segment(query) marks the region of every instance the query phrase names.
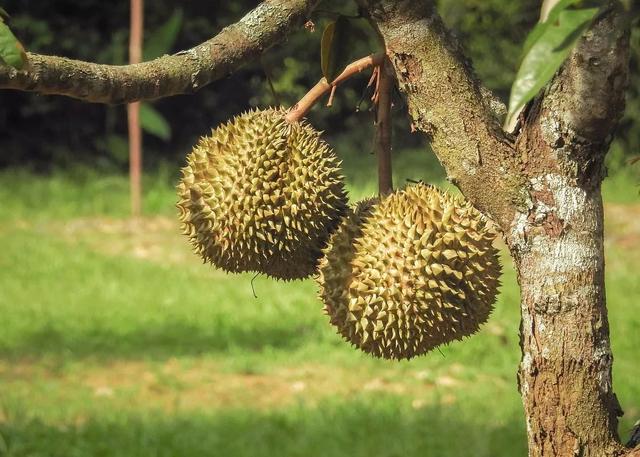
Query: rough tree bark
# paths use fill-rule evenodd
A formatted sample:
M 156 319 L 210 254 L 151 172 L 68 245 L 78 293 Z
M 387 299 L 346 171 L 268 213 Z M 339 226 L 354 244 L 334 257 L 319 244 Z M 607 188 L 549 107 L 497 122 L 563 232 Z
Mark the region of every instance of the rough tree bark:
M 520 387 L 527 418 L 530 448 L 538 450 L 536 455 L 615 455 L 620 449 L 617 431 L 617 416 L 623 414 L 612 389 L 611 371 L 612 355 L 610 347 L 604 284 L 603 213 L 599 186 L 605 174 L 604 160 L 614 128 L 623 110 L 628 60 L 628 34 L 619 5 L 612 4 L 596 20 L 547 91 L 531 108 L 517 143 L 518 154 L 526 158 L 524 172 L 528 178 L 530 199 L 528 211 L 517 213 L 507 239 L 516 262 L 521 289 L 521 332 L 523 356 L 519 374 Z
M 416 128 L 426 133 L 448 176 L 477 207 L 497 223 L 511 252 L 521 289 L 521 357 L 519 385 L 523 401 L 531 456 L 640 456 L 640 448 L 625 449 L 617 435 L 617 418 L 622 412 L 611 386 L 611 356 L 604 284 L 603 217 L 600 184 L 605 174 L 603 161 L 623 107 L 628 68 L 629 35 L 620 1 L 609 0 L 547 89 L 522 114 L 519 131 L 505 134 L 494 112 L 496 102 L 487 90 L 482 88 L 458 44 L 445 27 L 431 0 L 357 0 L 383 37 L 398 80 L 408 100 L 409 111 Z M 292 27 L 302 23 L 316 2 L 309 0 L 269 0 L 207 42 L 188 51 L 135 66 L 114 67 L 29 54 L 30 69 L 21 72 L 0 66 L 0 87 L 60 94 L 95 102 L 119 103 L 194 91 L 208 82 L 227 74 L 285 36 Z
M 246 15 L 238 22 L 223 29 L 219 34 L 207 41 L 190 49 L 143 63 L 119 66 L 98 64 L 59 57 L 27 53 L 29 67 L 22 71 L 6 66 L 0 66 L 0 87 L 40 93 L 64 95 L 90 102 L 116 104 L 160 98 L 178 94 L 193 93 L 211 82 L 231 74 L 242 65 L 260 56 L 265 50 L 284 39 L 292 29 L 303 24 L 319 0 L 267 0 Z

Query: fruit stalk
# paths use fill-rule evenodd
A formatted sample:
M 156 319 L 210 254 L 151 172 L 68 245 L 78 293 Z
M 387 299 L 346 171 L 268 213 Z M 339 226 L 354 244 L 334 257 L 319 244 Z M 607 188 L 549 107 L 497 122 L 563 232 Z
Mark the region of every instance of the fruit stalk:
M 377 93 L 373 96 L 377 99 L 376 122 L 375 149 L 378 163 L 378 177 L 379 195 L 383 196 L 393 192 L 392 175 L 391 152 L 392 127 L 391 120 L 391 111 L 392 101 L 391 94 L 393 87 L 393 79 L 389 59 L 385 58 L 379 68 L 377 86 Z
M 381 65 L 385 57 L 385 53 L 375 53 L 357 60 L 348 65 L 333 81 L 329 82 L 325 77 L 321 78 L 317 84 L 307 92 L 303 98 L 290 109 L 285 118 L 290 123 L 296 122 L 303 118 L 306 114 L 322 96 L 336 87 L 350 77 L 365 70 L 370 67 Z

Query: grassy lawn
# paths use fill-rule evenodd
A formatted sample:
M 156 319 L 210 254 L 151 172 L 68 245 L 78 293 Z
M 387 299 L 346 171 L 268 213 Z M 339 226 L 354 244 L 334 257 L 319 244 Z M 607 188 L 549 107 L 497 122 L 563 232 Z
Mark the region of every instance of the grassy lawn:
M 510 260 L 506 256 L 502 292 L 490 322 L 475 336 L 406 363 L 376 360 L 351 348 L 334 332 L 322 312 L 313 281 L 282 283 L 250 275 L 228 276 L 200 263 L 178 231 L 174 210 L 173 178 L 166 172 L 146 180 L 145 205 L 148 216 L 138 221 L 127 220 L 127 178 L 78 172 L 41 177 L 13 170 L 0 173 L 0 456 L 169 456 L 192 455 L 239 456 L 467 456 L 525 456 L 525 432 L 516 380 L 518 357 L 518 290 Z M 636 363 L 640 321 L 640 204 L 632 175 L 626 174 L 611 178 L 604 191 L 607 204 L 607 288 L 615 363 L 614 386 L 626 413 L 619 430 L 624 437 L 640 413 L 640 366 Z M 414 179 L 443 183 L 439 167 L 423 153 L 406 151 L 396 161 L 396 183 Z M 354 199 L 372 192 L 375 180 L 358 171 L 374 159 L 364 155 L 345 157 L 345 169 Z

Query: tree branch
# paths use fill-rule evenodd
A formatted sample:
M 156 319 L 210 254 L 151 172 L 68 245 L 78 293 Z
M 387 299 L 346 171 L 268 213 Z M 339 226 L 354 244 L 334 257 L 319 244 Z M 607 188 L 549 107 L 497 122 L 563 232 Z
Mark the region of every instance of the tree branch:
M 214 81 L 230 74 L 247 61 L 257 57 L 266 49 L 284 39 L 293 28 L 302 24 L 315 6 L 318 0 L 266 0 L 236 23 L 225 28 L 213 38 L 191 49 L 143 63 L 120 66 L 98 64 L 58 57 L 27 53 L 29 67 L 22 71 L 0 64 L 0 88 L 37 92 L 43 94 L 57 94 L 97 103 L 125 103 L 193 92 Z
M 629 67 L 629 28 L 628 19 L 622 4 L 617 0 L 609 0 L 595 19 L 589 30 L 583 36 L 547 88 L 531 105 L 527 113 L 525 122 L 518 136 L 516 147 L 522 158 L 523 172 L 531 180 L 550 173 L 560 174 L 587 190 L 597 189 L 605 175 L 604 159 L 617 124 L 624 111 L 624 99 Z
M 372 66 L 380 65 L 384 58 L 384 52 L 367 56 L 357 60 L 347 65 L 343 71 L 329 83 L 323 76 L 316 85 L 305 94 L 302 99 L 292 106 L 286 116 L 287 122 L 295 122 L 303 118 L 319 99 L 327 93 L 333 90 L 340 84 L 352 76 L 363 71 Z
M 612 361 L 605 295 L 602 198 L 600 192 L 604 161 L 611 135 L 623 108 L 624 87 L 628 70 L 628 36 L 619 2 L 609 1 L 547 88 L 523 112 L 526 117 L 515 145 L 522 163 L 521 173 L 526 179 L 527 208 L 518 212 L 506 240 L 516 264 L 521 291 L 521 346 L 523 354 L 519 372 L 519 384 L 526 415 L 530 455 L 621 456 L 626 452 L 620 443 L 617 430 L 618 418 L 622 411 L 614 393 L 611 379 Z
M 548 114 L 540 122 L 561 123 L 564 129 L 570 130 L 585 140 L 601 143 L 613 132 L 624 110 L 624 97 L 628 80 L 629 54 L 629 19 L 622 4 L 616 0 L 609 0 L 600 12 L 589 29 L 580 40 L 568 59 L 552 82 L 545 96 L 543 110 Z
M 434 151 L 445 168 L 449 178 L 482 211 L 495 219 L 503 229 L 507 229 L 512 220 L 522 184 L 519 177 L 519 161 L 511 144 L 491 109 L 491 101 L 482 89 L 456 41 L 446 29 L 435 8 L 434 2 L 429 0 L 359 0 L 360 4 L 369 14 L 384 40 L 401 88 L 407 96 L 410 114 L 416 128 L 428 134 Z

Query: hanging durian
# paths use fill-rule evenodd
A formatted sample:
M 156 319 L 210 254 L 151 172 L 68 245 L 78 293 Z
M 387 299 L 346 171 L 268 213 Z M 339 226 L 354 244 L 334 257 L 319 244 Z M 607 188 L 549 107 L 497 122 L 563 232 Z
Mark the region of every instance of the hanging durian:
M 424 184 L 416 184 L 377 200 L 366 200 L 351 210 L 330 239 L 319 267 L 320 295 L 331 322 L 345 339 L 368 353 L 389 359 L 409 359 L 439 346 L 472 334 L 487 320 L 497 295 L 501 269 L 496 248 L 492 245 L 495 235 L 487 226 L 486 220 L 470 203 Z
M 284 280 L 307 277 L 316 271 L 318 260 L 329 236 L 346 210 L 346 195 L 337 157 L 320 137 L 320 133 L 304 122 L 286 122 L 284 110 L 266 109 L 247 112 L 218 127 L 208 136 L 201 138 L 187 158 L 187 166 L 182 169 L 182 178 L 178 186 L 180 219 L 184 233 L 188 235 L 196 251 L 204 260 L 228 272 L 259 272 Z

